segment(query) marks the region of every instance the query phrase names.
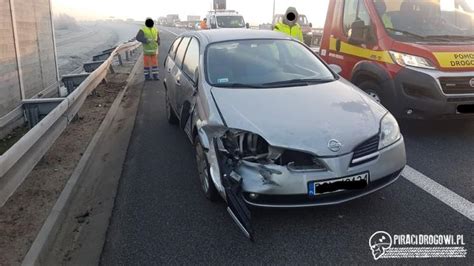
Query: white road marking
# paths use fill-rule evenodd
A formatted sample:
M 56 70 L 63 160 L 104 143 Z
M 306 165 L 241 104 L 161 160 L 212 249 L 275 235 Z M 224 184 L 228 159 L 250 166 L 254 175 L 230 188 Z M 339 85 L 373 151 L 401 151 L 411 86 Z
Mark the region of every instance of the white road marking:
M 474 204 L 468 200 L 460 196 L 449 189 L 443 186 L 421 173 L 407 165 L 402 174 L 402 176 L 409 181 L 433 196 L 450 207 L 458 212 L 472 221 L 474 221 Z

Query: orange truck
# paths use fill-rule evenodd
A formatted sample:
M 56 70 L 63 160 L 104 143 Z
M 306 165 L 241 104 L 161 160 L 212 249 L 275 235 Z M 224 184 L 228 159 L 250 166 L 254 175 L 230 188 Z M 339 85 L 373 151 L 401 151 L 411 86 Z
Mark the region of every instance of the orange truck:
M 341 76 L 349 80 L 385 106 L 398 117 L 407 118 L 431 118 L 474 117 L 474 4 L 467 0 L 330 0 L 320 51 L 320 55 L 328 64 L 337 65 L 342 69 Z

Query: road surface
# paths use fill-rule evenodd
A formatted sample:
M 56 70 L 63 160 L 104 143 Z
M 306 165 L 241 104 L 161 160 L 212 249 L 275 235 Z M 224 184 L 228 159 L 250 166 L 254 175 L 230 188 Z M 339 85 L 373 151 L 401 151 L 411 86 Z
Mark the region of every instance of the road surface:
M 384 261 L 393 263 L 458 264 L 472 264 L 474 251 L 473 238 L 473 219 L 458 209 L 466 211 L 457 200 L 462 197 L 472 205 L 473 198 L 474 148 L 474 123 L 465 121 L 427 123 L 423 122 L 406 122 L 401 125 L 406 140 L 409 165 L 425 175 L 421 177 L 411 173 L 384 190 L 363 198 L 337 206 L 292 210 L 278 210 L 256 209 L 252 211 L 256 240 L 253 244 L 244 237 L 228 215 L 223 202 L 213 203 L 206 200 L 201 192 L 196 169 L 193 148 L 182 131 L 167 123 L 165 112 L 164 89 L 161 82 L 148 82 L 144 87 L 136 123 L 131 141 L 101 261 L 103 265 L 214 264 L 323 264 L 331 263 L 362 264 L 374 262 L 368 242 L 371 235 L 378 231 L 386 231 L 392 234 L 445 234 L 464 235 L 468 257 L 464 259 L 444 259 L 392 260 Z M 165 57 L 171 42 L 177 29 L 161 30 L 162 44 L 160 51 L 160 63 Z M 437 182 L 449 191 L 429 191 L 431 181 Z M 450 206 L 443 202 L 444 197 L 454 196 Z M 412 181 L 420 181 L 416 186 Z

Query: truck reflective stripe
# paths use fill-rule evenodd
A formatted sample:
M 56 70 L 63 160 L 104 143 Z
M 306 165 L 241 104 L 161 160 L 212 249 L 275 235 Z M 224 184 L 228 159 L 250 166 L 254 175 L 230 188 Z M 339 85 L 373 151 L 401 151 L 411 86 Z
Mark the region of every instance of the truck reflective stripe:
M 394 63 L 388 51 L 377 51 L 352 45 L 348 43 L 340 41 L 340 48 L 339 53 L 341 53 L 367 59 L 374 61 L 382 62 L 383 63 L 394 64 Z M 338 53 L 336 47 L 337 39 L 331 36 L 330 41 L 330 51 Z

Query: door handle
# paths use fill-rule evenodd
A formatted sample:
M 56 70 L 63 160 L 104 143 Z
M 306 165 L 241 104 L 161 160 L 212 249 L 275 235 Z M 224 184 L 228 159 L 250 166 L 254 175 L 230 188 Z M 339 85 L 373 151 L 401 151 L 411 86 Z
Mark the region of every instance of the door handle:
M 181 85 L 180 79 L 177 79 L 176 81 L 176 85 L 178 86 L 182 86 Z
M 170 68 L 166 71 L 169 73 L 171 73 L 171 68 Z

